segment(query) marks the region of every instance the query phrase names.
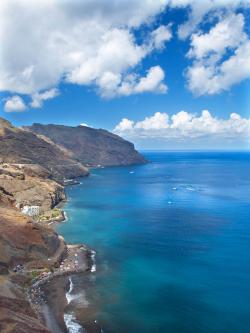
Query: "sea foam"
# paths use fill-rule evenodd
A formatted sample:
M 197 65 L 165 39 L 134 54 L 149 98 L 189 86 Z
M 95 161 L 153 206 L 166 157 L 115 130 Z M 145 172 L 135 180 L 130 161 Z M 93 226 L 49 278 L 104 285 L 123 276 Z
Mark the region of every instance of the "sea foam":
M 72 296 L 73 286 L 74 288 L 73 282 L 71 277 L 69 277 L 70 286 L 68 292 L 66 294 L 67 303 L 69 304 L 74 298 L 73 294 Z
M 72 313 L 67 314 L 66 312 L 64 315 L 64 321 L 68 331 L 68 333 L 84 333 L 84 331 L 80 324 L 79 325 L 76 321 L 76 319 Z
M 75 316 L 74 317 L 73 313 L 64 313 L 64 321 L 68 331 L 68 333 L 84 333 L 84 331 L 82 327 L 79 323 L 77 323 Z M 66 294 L 67 303 L 70 304 L 75 298 L 76 297 L 72 294 L 74 287 L 74 285 L 71 277 L 69 277 L 69 280 L 70 284 L 68 292 Z
M 96 252 L 93 250 L 91 250 L 91 257 L 92 263 L 91 270 L 92 274 L 94 272 L 96 272 L 96 267 L 95 258 Z

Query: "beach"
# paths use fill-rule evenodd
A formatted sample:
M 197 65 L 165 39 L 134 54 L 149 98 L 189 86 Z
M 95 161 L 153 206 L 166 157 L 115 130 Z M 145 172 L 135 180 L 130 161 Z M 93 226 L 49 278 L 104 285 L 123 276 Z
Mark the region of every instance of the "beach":
M 72 277 L 76 275 L 81 275 L 84 277 L 95 272 L 95 266 L 94 251 L 88 248 L 84 245 L 67 245 L 67 250 L 59 265 L 54 270 L 54 272 L 43 272 L 33 283 L 29 291 L 29 298 L 39 318 L 53 333 L 82 332 L 97 333 L 102 331 L 95 321 L 95 314 L 93 309 L 89 309 L 85 307 L 86 315 L 86 321 L 83 311 L 78 309 L 81 313 L 81 318 L 84 318 L 84 330 L 73 313 L 71 302 L 73 299 L 70 295 L 73 289 L 72 281 Z

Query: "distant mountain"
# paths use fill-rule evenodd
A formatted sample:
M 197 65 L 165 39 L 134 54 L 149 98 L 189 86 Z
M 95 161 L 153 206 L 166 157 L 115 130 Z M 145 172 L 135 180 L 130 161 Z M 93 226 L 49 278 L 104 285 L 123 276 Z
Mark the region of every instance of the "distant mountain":
M 146 162 L 143 156 L 136 151 L 133 144 L 112 133 L 102 129 L 95 129 L 85 126 L 72 127 L 60 125 L 51 125 L 34 124 L 29 127 L 25 127 L 26 130 L 29 130 L 36 134 L 45 136 L 61 147 L 62 147 L 72 154 L 71 157 L 87 166 L 115 166 L 137 164 L 144 163 Z
M 86 175 L 88 174 L 88 169 L 82 165 L 82 164 L 71 158 L 70 153 L 51 142 L 46 138 L 42 138 L 31 132 L 26 130 L 17 128 L 3 118 L 0 118 L 0 163 L 32 164 L 36 164 L 46 169 L 50 177 L 57 180 L 61 180 L 64 178 L 73 178 Z

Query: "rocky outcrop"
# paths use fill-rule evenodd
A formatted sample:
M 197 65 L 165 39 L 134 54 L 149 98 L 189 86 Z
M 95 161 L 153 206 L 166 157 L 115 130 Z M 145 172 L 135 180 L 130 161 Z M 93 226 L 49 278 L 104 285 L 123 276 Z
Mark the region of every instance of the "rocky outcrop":
M 0 162 L 4 163 L 21 164 L 35 164 L 45 169 L 48 175 L 47 176 L 61 182 L 66 178 L 74 178 L 88 175 L 88 170 L 82 164 L 71 158 L 67 152 L 56 145 L 47 141 L 33 133 L 15 127 L 5 120 L 0 117 Z
M 32 126 L 24 128 L 40 135 L 42 135 L 48 138 L 71 154 L 71 157 L 88 166 L 96 166 L 100 165 L 105 166 L 115 166 L 145 163 L 145 158 L 136 151 L 133 144 L 112 133 L 102 129 L 95 129 L 84 126 L 73 127 L 60 125 L 51 125 L 33 124 Z

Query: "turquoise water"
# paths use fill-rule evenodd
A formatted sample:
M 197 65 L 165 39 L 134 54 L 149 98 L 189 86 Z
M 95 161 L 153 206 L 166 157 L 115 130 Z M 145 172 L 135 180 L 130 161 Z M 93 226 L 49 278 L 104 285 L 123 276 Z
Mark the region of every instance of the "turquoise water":
M 69 187 L 67 193 L 69 199 L 65 209 L 69 218 L 68 222 L 60 224 L 59 229 L 69 243 L 85 243 L 96 250 L 97 269 L 94 282 L 99 301 L 98 306 L 97 318 L 106 333 L 220 333 L 250 333 L 250 153 L 148 153 L 144 154 L 150 163 L 146 165 L 93 170 L 92 175 L 88 178 L 81 180 L 81 185 Z

